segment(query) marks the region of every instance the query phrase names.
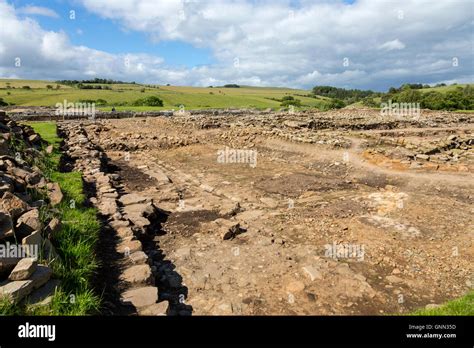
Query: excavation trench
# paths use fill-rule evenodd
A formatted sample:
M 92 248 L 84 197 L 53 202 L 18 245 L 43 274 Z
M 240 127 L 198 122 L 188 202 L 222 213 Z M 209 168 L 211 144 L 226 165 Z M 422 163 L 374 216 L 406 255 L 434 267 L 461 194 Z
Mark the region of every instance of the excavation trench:
M 164 223 L 169 219 L 170 212 L 158 209 L 157 213 L 147 217 L 150 222 L 144 233 L 140 234 L 138 238 L 142 244 L 143 250 L 148 256 L 156 269 L 155 284 L 159 291 L 159 301 L 169 301 L 169 306 L 168 315 L 192 315 L 192 307 L 185 303 L 188 296 L 188 288 L 183 285 L 183 277 L 176 271 L 176 267 L 171 261 L 166 258 L 165 252 L 161 249 L 159 238 L 167 233 L 163 228 Z M 119 194 L 120 196 L 140 190 L 153 184 L 154 180 L 137 169 L 127 165 L 122 161 L 110 161 L 107 157 L 107 164 L 106 169 L 108 173 L 117 174 L 120 176 L 119 183 L 120 187 Z
M 167 260 L 166 255 L 160 247 L 159 236 L 166 234 L 161 225 L 168 219 L 168 213 L 149 203 L 153 209 L 152 213 L 143 214 L 138 218 L 147 220 L 147 225 L 137 225 L 136 221 L 127 215 L 125 204 L 120 201 L 123 196 L 135 197 L 132 193 L 140 199 L 148 199 L 129 189 L 133 182 L 142 183 L 144 178 L 122 163 L 119 165 L 109 160 L 100 147 L 93 143 L 83 128 L 75 126 L 64 125 L 65 129 L 59 126 L 58 135 L 63 137 L 61 166 L 64 171 L 78 170 L 82 172 L 87 203 L 98 208 L 98 217 L 102 225 L 96 250 L 99 266 L 94 282 L 96 293 L 102 297 L 102 315 L 192 315 L 192 307 L 185 303 L 189 290 L 182 284 L 182 278 L 171 261 Z M 88 141 L 85 147 L 89 149 L 78 153 L 77 142 L 73 141 L 78 137 Z

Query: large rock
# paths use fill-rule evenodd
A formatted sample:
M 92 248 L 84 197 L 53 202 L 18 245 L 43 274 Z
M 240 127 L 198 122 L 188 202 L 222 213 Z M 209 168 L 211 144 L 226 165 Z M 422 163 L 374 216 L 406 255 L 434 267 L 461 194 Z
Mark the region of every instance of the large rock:
M 115 199 L 111 198 L 103 198 L 98 206 L 98 208 L 101 214 L 106 215 L 112 215 L 116 213 L 118 209 L 118 207 Z
M 28 204 L 21 199 L 15 195 L 9 192 L 5 192 L 2 197 L 0 201 L 0 209 L 9 214 L 14 220 L 28 210 Z
M 144 172 L 149 175 L 151 177 L 156 179 L 159 183 L 164 184 L 170 183 L 171 181 L 167 175 L 164 172 L 157 168 L 153 168 L 155 169 Z
M 0 284 L 0 299 L 5 297 L 11 301 L 16 302 L 20 301 L 34 290 L 44 285 L 51 277 L 52 271 L 49 267 L 45 266 L 39 265 L 36 270 L 31 276 L 29 280 L 12 281 L 4 282 Z
M 22 240 L 22 245 L 26 247 L 25 250 L 27 253 L 29 257 L 37 257 L 40 255 L 36 255 L 32 254 L 37 252 L 39 253 L 42 249 L 43 239 L 41 233 L 41 231 L 34 231 L 33 233 L 28 236 L 24 237 Z
M 158 303 L 155 303 L 147 307 L 145 307 L 139 310 L 139 314 L 143 316 L 163 316 L 167 315 L 169 307 L 169 302 L 165 300 Z
M 11 302 L 18 302 L 26 296 L 33 290 L 32 284 L 34 283 L 30 280 L 23 280 L 21 281 L 14 281 L 0 284 L 0 299 L 7 298 Z
M 0 211 L 0 240 L 11 236 L 14 234 L 13 229 L 13 223 L 10 215 Z
M 42 265 L 38 265 L 35 272 L 34 272 L 30 278 L 33 282 L 33 288 L 36 289 L 44 285 L 50 278 L 53 272 L 52 269 L 46 266 Z
M 61 230 L 62 226 L 61 221 L 57 218 L 52 218 L 44 230 L 46 236 L 48 236 L 48 238 L 54 238 L 57 233 Z
M 138 265 L 132 266 L 124 270 L 122 274 L 120 275 L 119 280 L 127 282 L 133 284 L 153 284 L 154 281 L 152 273 L 149 265 L 144 264 L 142 265 Z
M 41 143 L 41 137 L 37 134 L 33 134 L 28 137 L 29 142 L 35 145 L 40 145 Z
M 137 227 L 144 229 L 148 226 L 150 225 L 150 221 L 146 218 L 141 216 L 135 215 L 126 215 L 126 219 L 127 218 Z
M 32 174 L 32 172 L 15 166 L 13 167 L 9 167 L 8 172 L 9 173 L 13 175 L 15 177 L 20 178 L 24 180 L 30 175 Z
M 28 235 L 37 230 L 41 230 L 42 226 L 41 221 L 39 215 L 39 209 L 33 209 L 23 214 L 18 218 L 16 228 L 15 227 L 16 236 L 20 239 Z
M 48 196 L 50 200 L 50 201 L 53 206 L 57 205 L 62 202 L 63 196 L 62 192 L 58 183 L 49 183 L 47 184 Z
M 142 216 L 146 217 L 151 216 L 154 214 L 156 209 L 153 203 L 149 202 L 147 203 L 142 203 L 126 205 L 123 209 L 123 212 L 128 215 L 135 215 Z
M 55 279 L 50 279 L 46 284 L 31 293 L 26 299 L 27 303 L 40 306 L 50 304 L 53 298 L 54 294 L 56 290 L 60 285 L 60 281 Z
M 146 218 L 153 216 L 156 208 L 154 207 L 153 203 L 149 202 L 147 203 L 139 203 L 127 205 L 123 208 L 123 212 L 126 218 L 130 220 L 136 227 L 144 228 L 150 225 L 150 221 Z
M 147 197 L 146 197 L 133 193 L 129 194 L 127 194 L 122 196 L 119 200 L 120 201 L 122 205 L 126 206 L 127 205 L 145 203 L 152 202 L 152 199 Z
M 246 231 L 244 228 L 242 228 L 238 222 L 224 219 L 218 219 L 213 222 L 217 224 L 218 228 L 219 234 L 223 240 L 226 240 L 231 239 L 240 234 Z
M 141 265 L 142 264 L 146 264 L 148 261 L 148 256 L 142 251 L 137 251 L 135 252 L 130 254 L 129 259 L 133 264 Z
M 10 274 L 9 279 L 13 281 L 20 280 L 27 280 L 35 271 L 37 267 L 37 262 L 35 259 L 31 258 L 22 258 L 18 263 Z
M 140 241 L 138 240 L 126 240 L 117 245 L 117 252 L 124 254 L 130 255 L 133 253 L 137 251 L 141 251 L 142 249 L 142 245 Z
M 157 302 L 158 298 L 158 288 L 150 286 L 146 287 L 135 289 L 129 290 L 123 293 L 120 299 L 122 303 L 126 304 L 130 304 L 137 308 L 145 307 L 152 305 Z

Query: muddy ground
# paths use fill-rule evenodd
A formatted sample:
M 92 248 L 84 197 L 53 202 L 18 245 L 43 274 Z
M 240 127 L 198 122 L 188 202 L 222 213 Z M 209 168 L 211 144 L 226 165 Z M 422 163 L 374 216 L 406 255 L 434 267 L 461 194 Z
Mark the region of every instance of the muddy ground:
M 159 283 L 162 295 L 173 291 L 195 314 L 277 315 L 284 314 L 316 315 L 404 313 L 461 296 L 474 287 L 474 134 L 474 117 L 468 114 L 423 112 L 419 119 L 381 118 L 376 111 L 343 111 L 295 115 L 284 114 L 209 116 L 190 115 L 83 122 L 86 131 L 103 149 L 120 175 L 126 192 L 138 192 L 152 197 L 156 206 L 167 213 L 159 230 L 148 231 L 173 268 L 173 272 L 163 271 Z M 223 240 L 218 219 L 239 222 L 244 232 L 228 240 Z M 231 155 L 218 158 L 226 150 L 247 150 L 246 157 L 236 164 Z M 185 294 L 176 294 L 184 286 L 187 290 Z

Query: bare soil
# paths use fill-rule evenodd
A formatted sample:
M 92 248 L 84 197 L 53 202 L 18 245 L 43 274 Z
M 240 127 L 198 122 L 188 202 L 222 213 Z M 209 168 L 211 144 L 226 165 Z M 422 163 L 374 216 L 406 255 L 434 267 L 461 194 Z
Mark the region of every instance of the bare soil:
M 155 239 L 187 289 L 185 300 L 195 314 L 279 315 L 286 314 L 308 315 L 405 313 L 430 304 L 438 304 L 462 295 L 474 286 L 474 183 L 473 116 L 447 113 L 426 113 L 417 121 L 381 120 L 371 111 L 342 111 L 306 115 L 192 116 L 186 117 L 106 120 L 85 125 L 118 169 L 127 192 L 140 192 L 152 197 L 159 208 L 169 213 Z M 258 151 L 257 164 L 254 168 L 248 163 L 218 163 L 216 154 L 225 147 Z M 214 221 L 219 217 L 239 222 L 247 231 L 229 240 L 223 240 Z M 333 245 L 355 248 L 359 253 L 332 256 L 327 253 Z M 287 119 L 304 122 L 312 118 L 316 122 L 306 127 L 284 123 Z

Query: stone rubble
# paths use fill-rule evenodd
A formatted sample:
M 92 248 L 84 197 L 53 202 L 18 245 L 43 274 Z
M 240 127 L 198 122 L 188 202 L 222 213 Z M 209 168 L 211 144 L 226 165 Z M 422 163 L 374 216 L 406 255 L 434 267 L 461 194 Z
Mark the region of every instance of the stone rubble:
M 95 187 L 96 196 L 89 199 L 107 221 L 107 224 L 114 230 L 118 238 L 116 250 L 121 255 L 119 280 L 121 292 L 120 301 L 124 304 L 133 306 L 139 315 L 163 315 L 167 311 L 168 301 L 158 302 L 158 289 L 155 285 L 155 277 L 159 276 L 154 268 L 150 267 L 150 258 L 144 250 L 139 236 L 146 232 L 157 212 L 152 200 L 148 197 L 135 194 L 124 194 L 119 183 L 120 178 L 119 174 L 111 174 L 106 172 L 106 158 L 102 150 L 88 137 L 94 137 L 93 133 L 87 133 L 80 123 L 70 123 L 58 123 L 58 131 L 65 140 L 65 153 L 71 160 L 75 170 L 81 171 L 85 182 Z
M 40 169 L 34 165 L 35 161 L 44 154 L 40 151 L 45 142 L 41 138 L 31 127 L 19 124 L 7 117 L 5 111 L 0 111 L 0 279 L 0 298 L 6 298 L 10 301 L 20 302 L 36 290 L 40 290 L 51 281 L 52 269 L 47 265 L 39 264 L 37 259 L 42 253 L 46 258 L 46 262 L 53 262 L 58 256 L 40 218 L 40 208 L 46 212 L 50 211 L 52 206 L 62 194 L 59 185 L 47 182 Z M 33 192 L 42 192 L 47 195 L 46 187 L 54 187 L 55 197 L 49 197 L 49 201 L 35 200 Z M 39 301 L 29 298 L 28 303 L 35 304 Z

